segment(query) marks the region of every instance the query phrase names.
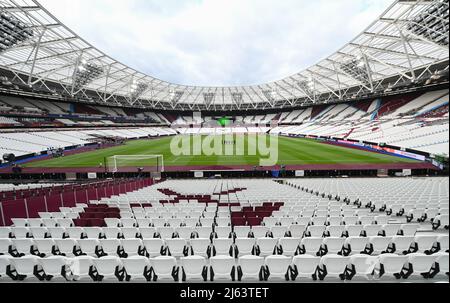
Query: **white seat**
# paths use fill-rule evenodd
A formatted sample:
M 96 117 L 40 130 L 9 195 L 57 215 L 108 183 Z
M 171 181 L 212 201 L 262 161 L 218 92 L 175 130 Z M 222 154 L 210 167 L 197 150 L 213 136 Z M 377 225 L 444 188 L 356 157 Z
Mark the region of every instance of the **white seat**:
M 10 220 L 13 222 L 14 227 L 27 227 L 28 225 L 28 220 L 26 219 L 17 218 L 14 218 Z
M 195 230 L 194 234 L 195 234 L 197 238 L 210 238 L 211 236 L 212 230 L 212 226 L 213 225 L 209 226 L 196 227 Z
M 121 242 L 121 246 L 126 254 L 129 256 L 133 256 L 140 255 L 143 245 L 141 240 L 139 239 L 124 239 L 119 242 Z
M 372 216 L 361 216 L 360 218 L 359 216 L 359 221 L 361 225 L 372 225 L 375 220 L 376 219 Z
M 127 276 L 127 280 L 133 280 L 142 279 L 146 276 L 150 269 L 150 262 L 148 258 L 143 256 L 131 256 L 133 257 L 125 258 L 121 259 L 122 264 L 126 272 Z
M 324 238 L 322 244 L 322 249 L 324 253 L 329 254 L 336 254 L 342 251 L 346 239 L 345 238 L 337 237 L 327 237 L 329 238 Z
M 127 239 L 135 239 L 139 237 L 140 235 L 139 229 L 135 227 L 122 227 L 121 230 L 121 232 L 124 238 Z
M 391 241 L 389 245 L 388 252 L 391 253 L 402 254 L 406 254 L 409 250 L 411 246 L 414 242 L 414 237 L 410 236 L 393 236 Z
M 289 226 L 289 231 L 291 232 L 291 236 L 295 238 L 302 238 L 306 229 L 306 225 L 296 224 Z
M 229 226 L 231 225 L 231 221 L 229 217 L 218 217 L 217 216 L 216 221 L 217 226 L 222 226 L 224 227 Z
M 181 258 L 182 278 L 182 282 L 189 281 L 195 279 L 203 279 L 206 283 L 208 271 L 206 259 L 202 256 L 196 256 L 189 256 Z
M 52 218 L 52 217 L 51 213 L 47 212 L 38 212 L 39 217 L 42 219 L 48 219 Z
M 327 221 L 327 217 L 325 216 L 319 216 L 317 217 L 313 217 L 311 221 L 312 224 L 315 225 L 325 225 Z
M 35 271 L 35 267 L 38 266 L 38 271 L 40 266 L 39 263 L 40 258 L 36 256 L 29 255 L 19 258 L 15 258 L 11 259 L 11 263 L 14 267 L 18 274 L 23 276 L 28 277 L 34 276 Z
M 11 230 L 12 233 L 14 234 L 15 238 L 20 239 L 29 238 L 31 235 L 30 231 L 28 227 L 12 227 Z
M 242 256 L 248 255 L 252 255 L 254 251 L 253 251 L 256 244 L 256 239 L 254 238 L 236 238 L 235 241 L 235 248 L 234 255 L 236 258 Z
M 314 226 L 310 226 L 307 228 L 307 232 L 310 237 L 322 237 L 324 233 L 326 230 L 326 226 L 324 225 L 312 225 Z
M 117 239 L 121 237 L 122 235 L 121 229 L 117 227 L 104 227 L 103 226 L 102 231 L 104 235 L 107 239 Z
M 190 239 L 190 244 L 191 254 L 199 256 L 208 257 L 208 252 L 211 244 L 211 240 L 208 238 L 197 238 L 193 239 Z
M 192 218 L 186 218 L 184 221 L 185 226 L 188 227 L 196 227 L 199 222 L 199 218 L 198 217 L 196 218 L 190 217 Z
M 289 236 L 289 233 L 288 226 L 273 226 L 275 227 L 271 227 L 270 231 L 273 237 L 276 238 L 280 238 Z
M 74 249 L 77 245 L 77 243 L 75 239 L 55 239 L 55 242 L 57 247 L 59 251 L 67 257 L 75 255 L 74 254 Z
M 447 274 L 448 276 L 449 270 L 449 254 L 447 253 L 439 252 L 435 254 L 436 258 L 436 262 L 439 266 L 440 273 Z
M 176 232 L 180 238 L 186 239 L 190 239 L 194 230 L 194 228 L 192 227 L 180 227 L 176 229 Z
M 248 238 L 249 236 L 250 230 L 251 232 L 250 226 L 234 226 L 234 231 L 236 238 Z
M 0 238 L 0 254 L 7 255 L 9 254 L 10 248 L 12 248 L 12 240 L 8 238 Z
M 0 239 L 10 238 L 11 234 L 11 229 L 8 227 L 0 227 Z
M 74 239 L 82 239 L 84 233 L 83 228 L 79 227 L 67 227 L 66 226 L 65 231 L 69 236 L 69 238 Z
M 11 233 L 11 228 L 7 227 L 0 227 L 0 239 L 5 239 L 10 238 L 12 234 Z
M 162 239 L 156 238 L 152 238 L 146 239 L 145 237 L 142 241 L 147 251 L 147 252 L 150 256 L 151 257 L 160 256 L 163 249 L 165 245 L 165 243 Z
M 313 279 L 316 279 L 316 272 L 318 267 L 320 263 L 321 258 L 316 256 L 305 254 L 301 255 L 298 255 L 293 257 L 292 264 L 292 268 L 294 272 L 293 276 L 291 277 L 294 281 L 299 277 L 313 277 Z
M 381 225 L 387 225 L 389 222 L 389 218 L 391 217 L 384 215 L 378 215 L 380 216 L 375 216 L 375 220 L 376 224 Z
M 116 239 L 101 239 L 99 240 L 99 244 L 101 247 L 104 253 L 105 253 L 110 256 L 118 256 L 118 249 L 120 248 L 121 244 L 120 240 Z
M 405 265 L 404 272 L 404 278 L 408 278 L 412 275 L 426 274 L 430 273 L 436 261 L 437 257 L 436 255 L 428 255 L 420 253 L 413 253 L 408 255 L 408 264 Z
M 135 219 L 131 218 L 122 218 L 120 219 L 121 225 L 121 226 L 127 228 L 127 227 L 129 228 L 136 227 L 137 223 Z
M 154 272 L 155 276 L 153 278 L 155 282 L 159 279 L 171 279 L 178 281 L 179 277 L 178 276 L 178 271 L 179 269 L 177 263 L 176 258 L 171 256 L 161 256 L 153 258 L 150 259 L 150 263 Z
M 401 231 L 402 231 L 404 236 L 415 236 L 415 235 L 417 231 L 420 227 L 420 225 L 418 224 L 402 224 L 401 227 Z
M 299 251 L 300 241 L 301 243 L 301 238 L 296 238 L 287 237 L 283 238 L 279 238 L 279 248 L 282 255 L 289 256 L 293 256 Z
M 278 224 L 279 220 L 278 218 L 271 217 L 267 217 L 263 219 L 263 222 L 264 226 L 269 227 L 269 228 L 274 226 Z
M 424 253 L 431 250 L 437 240 L 437 235 L 418 235 L 414 237 L 415 247 L 412 252 L 417 252 Z
M 43 218 L 42 221 L 44 226 L 47 227 L 56 227 L 58 224 L 56 220 L 52 218 Z
M 53 249 L 55 245 L 55 241 L 52 239 L 35 239 L 34 242 L 39 252 L 39 253 L 44 254 L 47 256 L 51 256 L 53 253 Z
M 60 219 L 56 219 L 57 225 L 58 226 L 66 228 L 71 227 L 73 227 L 74 226 L 73 221 L 72 219 L 64 218 L 58 218 Z
M 103 233 L 102 228 L 98 227 L 84 227 L 83 229 L 88 238 L 93 239 L 99 239 Z
M 375 268 L 379 267 L 379 260 L 377 256 L 369 256 L 365 254 L 355 254 L 350 257 L 349 266 L 353 273 L 352 278 L 354 276 L 363 277 L 367 279 L 372 279 Z
M 67 280 L 68 282 L 71 278 L 71 273 L 69 260 L 65 257 L 61 256 L 50 256 L 50 257 L 39 259 L 39 263 L 41 266 L 46 275 L 54 277 L 61 277 Z
M 200 218 L 199 223 L 200 221 L 201 226 L 206 227 L 207 227 L 211 228 L 214 224 L 214 218 Z
M 342 224 L 343 220 L 343 217 L 339 216 L 330 216 L 327 220 L 327 224 L 330 225 L 338 226 Z
M 116 279 L 120 280 L 118 276 L 118 271 L 122 270 L 123 266 L 120 258 L 119 257 L 111 256 L 107 256 L 97 259 L 93 259 L 93 261 L 94 265 L 97 270 L 98 274 L 103 277 L 102 280 L 105 279 L 118 278 Z
M 439 235 L 437 239 L 436 244 L 438 244 L 438 249 L 436 250 L 443 252 L 447 252 L 448 254 L 449 248 L 449 235 Z
M 120 227 L 121 225 L 121 220 L 117 218 L 105 218 L 105 222 L 107 227 Z
M 366 248 L 369 243 L 370 239 L 366 237 L 349 237 L 345 240 L 344 249 L 346 255 L 351 254 L 349 255 L 362 254 L 365 250 Z
M 174 237 L 175 233 L 175 228 L 171 227 L 160 227 L 158 228 L 157 229 L 159 234 L 161 238 L 165 240 L 166 239 L 172 239 Z
M 248 255 L 244 255 L 238 259 L 237 277 L 238 281 L 250 279 L 257 279 L 260 281 L 264 280 L 263 268 L 265 264 L 265 260 L 263 257 Z
M 326 231 L 326 232 L 329 237 L 342 237 L 345 231 L 345 226 L 343 225 L 329 225 L 331 226 L 327 226 Z
M 369 237 L 369 244 L 371 253 L 369 254 L 374 255 L 378 255 L 383 253 L 386 252 L 392 240 L 392 237 L 372 236 L 374 237 Z
M 0 255 L 0 278 L 6 275 L 9 271 L 13 271 L 15 269 L 11 266 L 11 262 L 12 256 Z
M 83 254 L 85 254 L 91 256 L 97 256 L 97 250 L 100 244 L 98 240 L 96 239 L 80 239 L 82 240 L 77 240 L 77 243 L 81 250 Z
M 60 239 L 64 238 L 65 230 L 65 228 L 59 227 L 47 227 L 48 234 L 54 239 Z
M 26 255 L 30 255 L 34 254 L 32 252 L 34 249 L 35 248 L 34 241 L 33 239 L 12 239 L 12 243 L 13 245 L 20 254 Z
M 165 242 L 168 248 L 169 257 L 170 256 L 179 257 L 187 255 L 187 241 L 184 239 L 177 238 L 173 239 L 166 239 Z
M 73 258 L 70 267 L 70 271 L 72 272 L 73 278 L 76 282 L 84 278 L 89 278 L 90 276 L 89 274 L 91 270 L 93 270 L 94 265 L 93 260 L 94 262 L 94 257 L 88 256 L 80 256 Z
M 408 257 L 406 256 L 402 256 L 394 254 L 383 254 L 379 256 L 379 276 L 381 277 L 386 274 L 392 275 L 396 276 L 396 278 L 400 277 L 400 273 L 401 273 L 404 266 L 407 262 L 408 261 Z
M 147 239 L 154 238 L 158 233 L 157 229 L 153 227 L 140 227 L 139 230 L 139 232 L 141 236 L 143 239 Z
M 43 225 L 43 221 L 39 218 L 35 218 L 31 219 L 28 219 L 27 222 L 29 227 L 41 227 Z
M 276 278 L 282 278 L 286 280 L 289 280 L 289 272 L 290 266 L 292 262 L 292 258 L 290 257 L 285 256 L 281 255 L 274 255 L 266 257 L 265 262 L 266 270 L 268 271 L 266 274 L 266 281 Z
M 167 222 L 171 228 L 172 227 L 175 228 L 180 227 L 183 222 L 183 220 L 178 218 L 169 218 Z
M 345 231 L 346 230 L 348 238 L 349 237 L 359 237 L 361 234 L 364 228 L 362 225 L 346 225 Z
M 298 225 L 306 226 L 310 223 L 311 219 L 311 217 L 297 217 L 296 221 Z
M 359 223 L 359 218 L 357 216 L 349 215 L 348 216 L 344 214 L 344 218 L 343 221 L 345 224 L 346 225 L 358 225 Z
M 213 239 L 213 256 L 220 255 L 228 255 L 233 256 L 233 240 L 229 238 L 215 238 L 217 239 Z
M 253 237 L 256 238 L 262 238 L 267 236 L 267 234 L 270 230 L 271 229 L 267 226 L 253 226 L 251 229 L 252 234 L 253 232 Z
M 301 240 L 300 248 L 301 246 L 300 252 L 301 254 L 305 254 L 317 256 L 321 247 L 323 240 L 323 238 L 319 237 L 306 237 Z
M 148 218 L 137 218 L 136 221 L 139 227 L 139 228 L 143 228 L 150 227 L 152 223 L 152 220 Z
M 327 276 L 340 277 L 341 281 L 345 279 L 345 272 L 350 261 L 350 257 L 342 256 L 335 254 L 327 254 L 321 258 L 318 275 L 319 279 L 322 280 Z
M 268 238 L 264 237 L 262 238 L 258 238 L 256 243 L 257 247 L 256 251 L 259 252 L 255 255 L 264 256 L 268 256 L 272 255 L 276 253 L 276 248 L 278 243 L 278 239 L 272 238 Z
M 433 221 L 433 229 L 444 228 L 448 229 L 449 225 L 449 214 L 441 214 L 437 216 L 436 216 Z
M 367 237 L 369 237 L 378 236 L 382 230 L 382 226 L 380 225 L 376 225 L 373 224 L 369 225 L 364 225 L 364 231 Z
M 289 227 L 291 225 L 295 223 L 295 222 L 294 218 L 288 217 L 282 217 L 282 219 L 281 217 L 279 221 L 281 225 L 281 226 L 285 226 Z
M 34 239 L 45 239 L 47 236 L 48 231 L 47 228 L 43 227 L 30 227 L 30 232 Z
M 394 236 L 398 235 L 398 234 L 401 229 L 401 225 L 397 224 L 385 224 L 384 226 L 383 224 L 382 230 L 384 231 L 384 235 L 387 236 Z
M 231 227 L 227 226 L 216 226 L 214 229 L 214 231 L 216 234 L 218 238 L 230 238 L 232 232 Z
M 230 279 L 234 280 L 236 276 L 232 274 L 234 273 L 235 275 L 235 260 L 233 257 L 227 256 L 216 256 L 210 258 L 210 280 L 213 281 L 217 279 Z

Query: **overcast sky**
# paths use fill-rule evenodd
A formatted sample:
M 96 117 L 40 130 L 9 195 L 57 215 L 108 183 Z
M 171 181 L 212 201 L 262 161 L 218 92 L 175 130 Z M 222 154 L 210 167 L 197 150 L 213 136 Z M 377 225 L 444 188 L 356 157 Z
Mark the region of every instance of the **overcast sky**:
M 60 20 L 93 45 L 114 58 L 138 70 L 163 80 L 179 84 L 216 86 L 258 84 L 280 79 L 305 69 L 338 50 L 367 27 L 394 1 L 392 0 L 174 0 L 39 0 L 42 4 Z

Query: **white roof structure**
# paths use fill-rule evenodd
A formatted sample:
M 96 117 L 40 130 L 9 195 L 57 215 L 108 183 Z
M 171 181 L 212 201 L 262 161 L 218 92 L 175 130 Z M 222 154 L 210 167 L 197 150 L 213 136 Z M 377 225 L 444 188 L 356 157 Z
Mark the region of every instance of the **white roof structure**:
M 0 68 L 10 71 L 25 85 L 46 87 L 54 91 L 58 86 L 58 92 L 63 95 L 113 105 L 123 105 L 175 110 L 227 110 L 281 108 L 350 100 L 355 97 L 384 91 L 390 87 L 404 83 L 412 83 L 429 78 L 435 71 L 433 66 L 448 71 L 449 47 L 449 0 L 417 1 L 397 0 L 363 32 L 337 52 L 313 66 L 292 76 L 273 82 L 252 86 L 214 87 L 188 86 L 167 82 L 139 72 L 112 58 L 88 43 L 67 27 L 35 0 L 0 0 Z

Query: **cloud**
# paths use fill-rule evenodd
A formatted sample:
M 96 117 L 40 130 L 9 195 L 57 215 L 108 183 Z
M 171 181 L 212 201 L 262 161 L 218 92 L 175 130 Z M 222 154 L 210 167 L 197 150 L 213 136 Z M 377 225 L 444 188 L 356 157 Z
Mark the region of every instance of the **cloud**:
M 138 70 L 160 79 L 179 84 L 192 85 L 218 86 L 259 84 L 284 78 L 311 66 L 339 49 L 367 27 L 391 4 L 393 0 L 314 0 L 163 0 L 40 0 L 42 4 L 60 20 L 93 45 L 114 58 Z

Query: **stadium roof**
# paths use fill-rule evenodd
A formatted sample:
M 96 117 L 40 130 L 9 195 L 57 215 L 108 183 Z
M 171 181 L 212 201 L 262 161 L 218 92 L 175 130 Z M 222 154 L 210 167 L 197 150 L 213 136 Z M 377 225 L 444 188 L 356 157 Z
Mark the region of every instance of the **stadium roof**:
M 292 76 L 273 82 L 252 86 L 210 87 L 188 86 L 167 82 L 139 72 L 113 59 L 84 40 L 58 20 L 35 0 L 0 0 L 0 67 L 14 73 L 15 78 L 30 86 L 45 86 L 54 90 L 54 83 L 59 85 L 59 93 L 78 98 L 93 99 L 112 105 L 130 105 L 166 109 L 214 110 L 235 109 L 259 109 L 297 106 L 349 100 L 359 96 L 385 90 L 402 83 L 414 83 L 433 74 L 432 66 L 439 66 L 448 72 L 449 46 L 448 0 L 422 1 L 396 1 L 362 33 L 338 51 L 315 65 Z

